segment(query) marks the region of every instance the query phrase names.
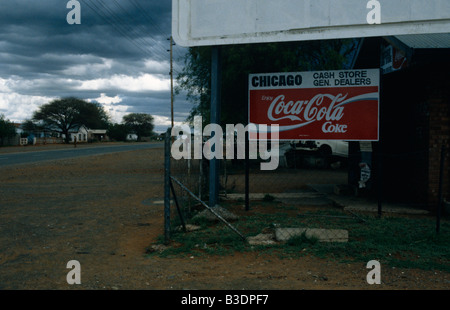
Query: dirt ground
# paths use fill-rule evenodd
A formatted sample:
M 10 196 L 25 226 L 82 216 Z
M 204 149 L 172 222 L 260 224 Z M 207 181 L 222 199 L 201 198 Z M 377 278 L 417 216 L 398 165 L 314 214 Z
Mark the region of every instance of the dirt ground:
M 347 290 L 410 290 L 421 289 L 430 290 L 450 288 L 450 274 L 439 271 L 428 271 L 381 267 L 382 285 L 370 285 L 365 281 L 368 270 L 363 263 L 345 264 L 309 256 L 293 259 L 285 259 L 256 252 L 242 253 L 226 256 L 194 256 L 187 252 L 185 257 L 174 258 L 148 257 L 145 250 L 163 233 L 163 205 L 156 202 L 163 198 L 163 148 L 110 154 L 0 168 L 0 290 L 33 290 L 37 289 L 64 290 L 82 289 L 89 290 L 182 290 L 186 289 L 207 290 L 245 289 L 250 290 Z M 70 270 L 66 266 L 70 260 L 79 260 L 81 267 L 81 284 L 69 285 L 65 279 Z

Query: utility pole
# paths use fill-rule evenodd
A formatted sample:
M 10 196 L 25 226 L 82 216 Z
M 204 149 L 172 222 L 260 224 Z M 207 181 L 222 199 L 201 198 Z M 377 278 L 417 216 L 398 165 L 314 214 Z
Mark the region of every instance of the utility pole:
M 171 126 L 173 129 L 174 125 L 174 114 L 173 103 L 174 99 L 173 92 L 173 45 L 174 45 L 172 36 L 169 36 L 171 37 L 167 40 L 170 40 L 170 50 L 168 50 L 170 53 L 170 70 L 171 88 Z

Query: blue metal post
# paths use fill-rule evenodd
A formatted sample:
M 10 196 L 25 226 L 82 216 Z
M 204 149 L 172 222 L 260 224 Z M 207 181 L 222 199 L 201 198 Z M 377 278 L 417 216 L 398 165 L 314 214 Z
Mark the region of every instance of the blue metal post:
M 220 51 L 220 46 L 213 46 L 212 49 L 211 81 L 211 108 L 210 120 L 211 124 L 220 124 L 221 90 L 221 74 Z M 219 162 L 216 158 L 212 158 L 210 162 L 210 172 L 209 189 L 210 193 L 209 200 L 210 206 L 213 207 L 218 203 L 219 181 Z

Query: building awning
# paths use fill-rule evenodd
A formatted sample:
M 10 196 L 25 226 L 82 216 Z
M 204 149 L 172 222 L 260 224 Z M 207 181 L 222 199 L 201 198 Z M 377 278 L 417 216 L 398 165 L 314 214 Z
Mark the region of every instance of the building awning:
M 361 38 L 359 46 L 350 68 L 370 68 L 383 67 L 384 63 L 380 63 L 380 44 L 389 47 L 395 52 L 391 52 L 391 59 L 403 55 L 409 64 L 416 63 L 427 63 L 431 61 L 440 61 L 448 58 L 448 54 L 450 50 L 450 33 L 438 33 L 434 34 L 418 34 L 378 37 L 376 38 Z M 384 47 L 381 56 L 384 57 L 383 53 L 387 53 Z
M 401 43 L 410 48 L 415 49 L 433 49 L 450 48 L 450 33 L 442 33 L 438 34 L 426 34 L 402 35 L 393 37 Z M 391 36 L 386 39 L 392 38 Z

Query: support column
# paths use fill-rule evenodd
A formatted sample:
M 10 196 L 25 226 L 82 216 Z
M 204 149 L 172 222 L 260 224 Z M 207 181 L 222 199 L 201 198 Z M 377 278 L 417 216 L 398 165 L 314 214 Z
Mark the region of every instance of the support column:
M 210 117 L 210 124 L 220 124 L 221 93 L 221 71 L 220 54 L 221 46 L 212 46 L 211 79 L 211 104 L 210 108 L 211 112 Z M 209 175 L 210 173 L 209 188 L 209 203 L 212 208 L 218 203 L 219 185 L 219 166 L 220 162 L 216 158 L 212 158 L 210 162 L 210 168 Z M 212 151 L 216 151 L 213 148 Z M 215 144 L 213 147 L 216 148 Z M 215 135 L 215 131 L 213 134 Z

